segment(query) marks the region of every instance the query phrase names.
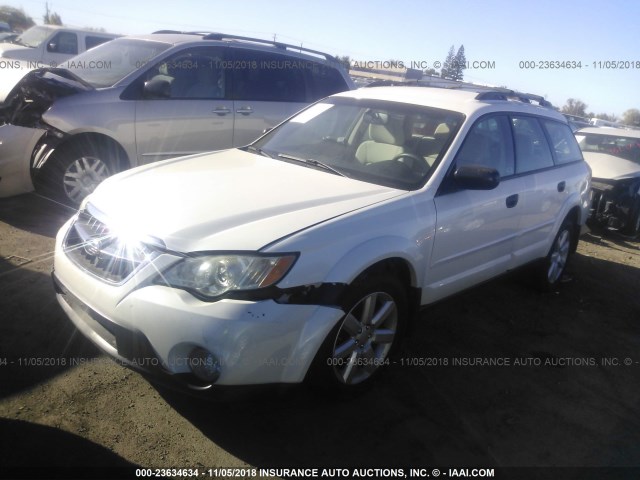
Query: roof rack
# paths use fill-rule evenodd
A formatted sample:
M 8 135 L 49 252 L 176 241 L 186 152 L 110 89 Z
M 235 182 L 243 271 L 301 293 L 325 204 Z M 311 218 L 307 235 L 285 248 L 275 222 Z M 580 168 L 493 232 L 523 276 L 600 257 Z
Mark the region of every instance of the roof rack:
M 152 34 L 176 34 L 195 35 L 199 35 L 201 36 L 206 35 L 211 32 L 184 31 L 172 30 L 160 30 L 152 32 Z
M 529 104 L 533 101 L 537 102 L 539 106 L 553 108 L 552 104 L 541 96 L 537 95 L 519 92 L 509 89 L 479 85 L 468 84 L 450 85 L 436 85 L 424 83 L 420 80 L 403 81 L 389 80 L 375 80 L 363 87 L 365 88 L 369 87 L 388 86 L 416 86 L 454 90 L 464 90 L 474 92 L 478 92 L 475 98 L 478 100 L 515 100 Z
M 268 40 L 242 36 L 219 33 L 209 33 L 202 38 L 205 40 L 240 40 L 274 46 L 279 49 L 296 51 L 308 53 L 324 58 L 327 60 L 337 61 L 333 56 L 320 51 L 315 50 L 300 46 Z
M 550 108 L 553 108 L 552 104 L 541 96 L 532 94 L 519 92 L 508 89 L 492 89 L 486 91 L 480 92 L 476 97 L 477 100 L 516 100 L 525 103 L 531 103 L 531 101 L 537 102 L 539 106 Z
M 202 36 L 202 40 L 239 40 L 266 45 L 270 45 L 283 50 L 297 51 L 302 53 L 306 53 L 321 57 L 328 61 L 333 61 L 337 62 L 337 59 L 333 56 L 320 51 L 285 43 L 257 38 L 234 35 L 227 34 L 216 32 L 181 31 L 171 30 L 160 30 L 152 33 L 155 34 L 176 34 L 197 35 Z

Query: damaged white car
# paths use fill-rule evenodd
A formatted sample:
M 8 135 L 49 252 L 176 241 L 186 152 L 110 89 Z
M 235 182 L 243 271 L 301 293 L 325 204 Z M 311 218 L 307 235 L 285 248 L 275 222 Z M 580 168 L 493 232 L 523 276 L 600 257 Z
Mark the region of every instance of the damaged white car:
M 419 308 L 528 263 L 534 263 L 539 282 L 548 289 L 559 283 L 588 212 L 590 173 L 566 120 L 541 98 L 504 91 L 469 91 L 414 87 L 363 88 L 328 97 L 289 119 L 247 147 L 170 160 L 124 172 L 105 181 L 83 203 L 78 214 L 63 226 L 56 239 L 54 282 L 59 303 L 78 329 L 106 352 L 134 368 L 190 389 L 207 390 L 213 386 L 303 382 L 308 377 L 346 389 L 369 381 L 389 363 L 410 318 Z
M 640 232 L 640 130 L 626 130 L 611 128 L 584 128 L 575 133 L 585 159 L 592 169 L 592 196 L 590 224 L 621 232 L 629 236 L 637 236 Z
M 105 178 L 129 168 L 168 158 L 246 145 L 300 109 L 325 96 L 353 88 L 353 82 L 336 59 L 324 53 L 278 42 L 214 33 L 165 32 L 147 35 L 119 38 L 96 47 L 56 68 L 41 68 L 28 73 L 8 95 L 0 111 L 0 197 L 30 191 L 34 188 L 46 195 L 75 206 Z

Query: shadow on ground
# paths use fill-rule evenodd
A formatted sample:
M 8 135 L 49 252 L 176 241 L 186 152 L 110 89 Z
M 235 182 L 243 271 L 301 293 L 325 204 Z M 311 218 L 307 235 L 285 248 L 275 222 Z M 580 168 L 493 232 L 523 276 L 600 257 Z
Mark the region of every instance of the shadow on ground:
M 573 260 L 571 280 L 558 292 L 538 293 L 526 285 L 526 272 L 507 276 L 430 307 L 422 313 L 404 347 L 400 358 L 371 389 L 350 399 L 304 388 L 288 390 L 268 389 L 230 403 L 209 403 L 161 390 L 166 401 L 214 442 L 249 464 L 261 467 L 394 467 L 535 466 L 546 465 L 640 465 L 640 415 L 640 387 L 636 379 L 640 371 L 640 304 L 637 293 L 639 269 L 577 254 Z M 478 364 L 476 360 L 509 359 L 509 366 Z M 625 357 L 635 358 L 633 367 L 622 364 Z M 602 364 L 615 356 L 618 365 Z
M 16 420 L 0 419 L 0 477 L 5 478 L 74 478 L 134 478 L 136 465 L 128 462 L 108 449 L 78 436 L 63 431 L 59 429 Z

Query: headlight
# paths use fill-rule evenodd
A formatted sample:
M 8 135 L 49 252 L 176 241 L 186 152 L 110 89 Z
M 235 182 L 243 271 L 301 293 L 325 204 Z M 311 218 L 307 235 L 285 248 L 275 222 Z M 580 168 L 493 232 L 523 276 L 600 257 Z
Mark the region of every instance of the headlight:
M 235 254 L 227 255 L 210 255 L 186 258 L 171 267 L 158 278 L 157 283 L 187 290 L 210 299 L 232 291 L 242 291 L 259 289 L 274 285 L 284 277 L 298 257 L 294 254 L 277 255 Z

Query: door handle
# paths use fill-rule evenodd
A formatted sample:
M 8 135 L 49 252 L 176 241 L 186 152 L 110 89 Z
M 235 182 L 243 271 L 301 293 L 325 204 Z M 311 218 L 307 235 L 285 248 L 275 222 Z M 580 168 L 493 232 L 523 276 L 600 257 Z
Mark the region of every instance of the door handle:
M 512 208 L 516 206 L 518 202 L 519 198 L 519 194 L 515 194 L 508 196 L 506 199 L 506 204 L 507 208 Z
M 220 116 L 226 115 L 227 114 L 231 112 L 231 110 L 225 107 L 215 107 L 212 112 Z
M 558 192 L 562 192 L 564 191 L 566 187 L 566 182 L 564 181 L 562 181 L 558 183 L 557 188 Z
M 236 110 L 236 113 L 239 113 L 244 115 L 248 115 L 254 112 L 250 106 L 244 106 L 246 107 L 241 107 Z

